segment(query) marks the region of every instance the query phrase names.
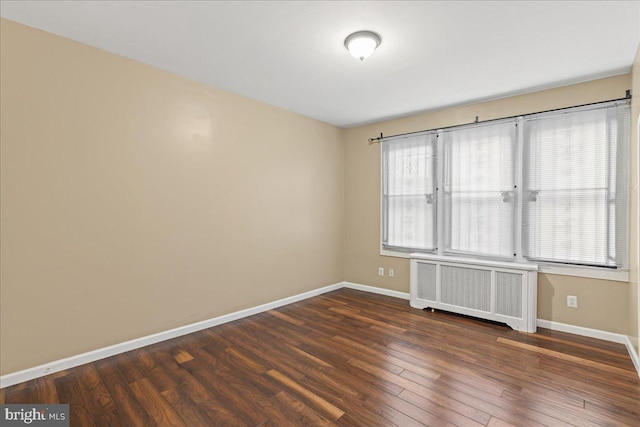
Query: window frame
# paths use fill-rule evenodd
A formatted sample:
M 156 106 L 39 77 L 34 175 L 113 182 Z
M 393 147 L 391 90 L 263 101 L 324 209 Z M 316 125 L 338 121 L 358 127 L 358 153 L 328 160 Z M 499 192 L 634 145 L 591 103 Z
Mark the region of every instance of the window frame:
M 610 125 L 614 117 L 617 129 L 615 142 L 608 137 L 605 148 L 605 161 L 608 165 L 605 171 L 607 184 L 603 190 L 606 201 L 600 213 L 605 212 L 606 221 L 605 229 L 601 230 L 605 236 L 605 246 L 600 248 L 604 251 L 604 257 L 618 262 L 628 269 L 629 245 L 628 239 L 623 235 L 628 234 L 629 226 L 629 174 L 628 153 L 630 146 L 630 129 L 622 127 L 630 117 L 630 107 L 628 102 L 611 101 L 602 103 L 596 107 L 592 105 L 573 107 L 557 113 L 541 113 L 525 116 L 531 122 L 533 127 L 537 120 L 543 120 L 550 119 L 557 127 L 560 114 L 566 113 L 571 114 L 582 113 L 589 114 L 594 111 L 602 115 L 605 134 L 610 135 Z M 588 267 L 606 270 L 624 270 L 624 268 L 614 265 L 604 265 L 596 260 L 568 261 L 545 258 L 543 254 L 537 255 L 528 252 L 532 249 L 526 246 L 534 235 L 525 233 L 523 228 L 522 232 L 524 240 L 522 248 L 524 257 L 532 263 L 541 263 L 555 265 L 568 265 L 574 267 Z M 529 173 L 536 170 L 536 166 L 532 162 L 522 172 L 523 183 L 522 187 L 524 204 L 524 192 L 528 190 L 526 180 Z M 531 135 L 524 135 L 521 144 L 523 151 L 523 162 L 525 152 L 533 147 L 524 147 Z M 569 185 L 550 190 L 570 192 L 576 190 Z M 599 190 L 596 188 L 579 188 L 590 196 Z M 612 174 L 610 159 L 612 155 L 616 158 L 614 162 L 615 174 Z M 621 218 L 625 233 L 620 233 L 618 222 Z M 548 127 L 543 130 L 553 133 L 558 128 Z M 524 221 L 526 208 L 519 212 Z M 622 145 L 620 142 L 625 134 L 628 139 Z M 619 187 L 619 180 L 624 184 L 621 191 Z M 569 123 L 560 121 L 565 128 Z M 612 206 L 614 207 L 614 215 L 610 215 Z M 617 210 L 622 205 L 626 210 Z M 569 134 L 579 133 L 573 130 Z M 538 188 L 535 193 L 542 192 Z M 613 252 L 611 245 L 613 240 Z M 613 192 L 615 197 L 611 198 Z M 598 122 L 588 122 L 593 124 Z
M 384 244 L 385 238 L 385 231 L 387 235 L 389 230 L 385 230 L 385 221 L 388 216 L 388 203 L 389 195 L 384 193 L 387 188 L 387 184 L 384 173 L 380 173 L 380 217 L 381 221 L 380 236 L 380 245 L 382 249 L 392 252 L 407 253 L 417 252 L 426 253 L 436 253 L 438 249 L 437 247 L 438 243 L 437 237 L 438 227 L 437 223 L 438 217 L 438 208 L 439 204 L 437 190 L 437 184 L 439 180 L 437 173 L 438 169 L 438 164 L 437 159 L 439 155 L 438 150 L 439 146 L 436 133 L 429 131 L 415 136 L 436 139 L 430 142 L 435 150 L 430 161 L 432 164 L 432 169 L 431 173 L 433 181 L 433 203 L 435 207 L 433 211 L 435 217 L 433 226 L 434 242 L 435 249 L 424 249 L 405 247 L 400 247 Z M 384 170 L 386 157 L 382 143 L 380 146 L 380 162 L 381 172 Z M 403 139 L 403 137 L 398 138 L 389 138 L 392 139 Z
M 518 223 L 517 219 L 519 215 L 517 210 L 518 206 L 520 188 L 518 184 L 519 174 L 517 157 L 519 154 L 518 119 L 509 118 L 476 125 L 467 125 L 456 127 L 438 134 L 442 139 L 443 154 L 440 158 L 442 158 L 443 178 L 439 183 L 442 190 L 443 224 L 442 234 L 435 234 L 442 237 L 441 241 L 443 249 L 442 255 L 494 260 L 509 262 L 517 262 L 521 260 L 517 236 L 517 229 Z M 504 190 L 512 193 L 513 201 L 510 208 L 511 224 L 511 247 L 508 252 L 515 255 L 503 256 L 495 254 L 484 254 L 477 252 L 458 250 L 452 248 L 452 220 L 453 212 L 450 211 L 453 205 L 453 189 L 446 190 L 452 184 L 447 182 L 447 170 L 452 174 L 453 166 L 449 157 L 452 141 L 450 135 L 459 130 L 473 129 L 480 126 L 501 126 L 512 129 L 508 132 L 513 138 L 511 155 L 512 167 L 509 174 L 513 181 L 509 188 Z

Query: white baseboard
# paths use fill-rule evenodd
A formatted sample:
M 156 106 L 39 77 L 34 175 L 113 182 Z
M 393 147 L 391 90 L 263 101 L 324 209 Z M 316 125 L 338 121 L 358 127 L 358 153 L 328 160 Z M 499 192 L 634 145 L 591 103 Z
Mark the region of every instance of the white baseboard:
M 631 339 L 626 335 L 588 328 L 567 324 L 541 319 L 537 319 L 537 326 L 543 328 L 594 338 L 619 343 L 625 345 L 636 370 L 640 377 L 640 361 L 638 355 L 633 347 Z
M 136 349 L 173 338 L 181 336 L 253 315 L 299 301 L 342 288 L 345 284 L 342 282 L 261 305 L 202 321 L 143 337 L 106 347 L 81 354 L 1 376 L 0 381 L 0 389 L 50 374 Z
M 362 291 L 384 295 L 402 299 L 407 300 L 411 299 L 409 293 L 402 292 L 376 287 L 365 285 L 349 282 L 343 282 L 343 287 Z
M 542 319 L 537 319 L 537 326 L 543 328 L 549 329 L 562 332 L 566 332 L 574 334 L 618 343 L 625 344 L 627 338 L 625 335 L 594 329 L 556 322 Z
M 627 335 L 625 344 L 635 368 L 639 375 L 640 377 L 640 357 L 637 352 L 636 354 L 635 348 L 630 337 L 628 337 Z

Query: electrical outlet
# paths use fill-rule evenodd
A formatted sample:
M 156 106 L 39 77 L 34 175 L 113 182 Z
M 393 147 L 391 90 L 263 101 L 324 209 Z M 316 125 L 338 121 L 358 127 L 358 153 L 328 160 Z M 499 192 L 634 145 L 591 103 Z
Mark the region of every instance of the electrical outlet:
M 394 269 L 389 269 L 388 272 L 389 277 L 394 277 Z
M 569 295 L 567 297 L 567 307 L 576 308 L 577 308 L 578 305 L 577 300 L 577 296 L 573 296 Z
M 380 276 L 384 276 L 384 269 L 383 267 L 379 267 L 378 274 Z

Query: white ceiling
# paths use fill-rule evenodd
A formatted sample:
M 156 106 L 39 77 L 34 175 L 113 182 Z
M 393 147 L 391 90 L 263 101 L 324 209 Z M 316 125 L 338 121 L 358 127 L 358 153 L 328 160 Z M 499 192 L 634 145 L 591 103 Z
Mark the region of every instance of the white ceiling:
M 512 1 L 336 2 L 307 1 L 303 2 L 107 1 L 2 1 L 0 7 L 2 17 L 57 34 L 239 94 L 342 127 L 349 127 L 433 109 L 629 72 L 640 40 L 640 1 L 566 1 L 516 2 Z M 352 58 L 344 48 L 343 41 L 352 32 L 365 29 L 379 32 L 383 42 L 374 55 L 362 62 Z

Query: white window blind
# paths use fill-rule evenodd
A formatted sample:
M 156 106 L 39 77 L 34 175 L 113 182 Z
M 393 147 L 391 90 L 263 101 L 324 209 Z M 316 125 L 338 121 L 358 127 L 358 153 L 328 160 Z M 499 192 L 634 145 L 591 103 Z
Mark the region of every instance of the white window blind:
M 436 246 L 436 193 L 435 189 L 436 175 L 436 133 L 428 133 L 415 136 L 386 140 L 382 143 L 383 197 L 382 209 L 383 221 L 382 239 L 383 247 L 391 249 L 433 251 Z
M 627 245 L 628 175 L 627 170 L 630 123 L 628 102 L 607 104 L 528 116 L 524 121 L 524 151 L 523 236 L 525 257 L 534 260 L 612 267 L 625 267 L 627 263 Z
M 445 158 L 444 181 L 445 212 L 444 216 L 445 252 L 451 253 L 477 255 L 513 259 L 515 255 L 514 249 L 516 193 L 515 182 L 516 125 L 514 119 L 453 129 L 443 133 Z

